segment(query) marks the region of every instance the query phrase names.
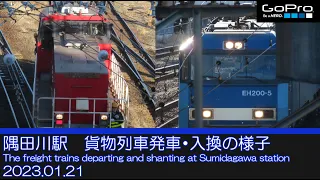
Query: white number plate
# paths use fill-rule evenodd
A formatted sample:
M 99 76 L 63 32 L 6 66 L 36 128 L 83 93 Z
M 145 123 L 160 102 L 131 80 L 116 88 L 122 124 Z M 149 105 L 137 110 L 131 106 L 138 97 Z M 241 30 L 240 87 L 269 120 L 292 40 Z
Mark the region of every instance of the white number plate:
M 272 96 L 272 91 L 270 90 L 265 90 L 267 91 L 261 90 L 262 91 L 258 90 L 242 90 L 242 96 Z

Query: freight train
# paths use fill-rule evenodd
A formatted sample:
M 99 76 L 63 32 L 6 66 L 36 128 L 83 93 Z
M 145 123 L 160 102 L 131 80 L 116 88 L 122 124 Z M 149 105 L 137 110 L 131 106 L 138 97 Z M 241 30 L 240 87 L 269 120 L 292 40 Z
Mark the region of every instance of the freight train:
M 194 89 L 193 85 L 194 77 L 194 64 L 198 61 L 203 61 L 203 119 L 204 127 L 269 127 L 288 115 L 288 84 L 277 81 L 276 76 L 276 35 L 274 31 L 267 30 L 247 29 L 217 29 L 212 32 L 207 32 L 202 35 L 203 59 L 193 59 L 192 47 L 196 46 L 191 38 L 181 45 L 180 50 L 180 61 L 181 71 L 179 75 L 179 128 L 195 127 Z
M 34 83 L 33 112 L 34 120 L 38 128 L 92 128 L 125 127 L 125 123 L 128 119 L 129 94 L 128 87 L 121 74 L 119 64 L 113 54 L 110 37 L 110 33 L 112 24 L 105 18 L 99 14 L 97 10 L 87 5 L 57 1 L 51 1 L 51 7 L 45 8 L 41 13 L 38 33 L 35 34 L 36 44 L 35 52 L 36 54 Z

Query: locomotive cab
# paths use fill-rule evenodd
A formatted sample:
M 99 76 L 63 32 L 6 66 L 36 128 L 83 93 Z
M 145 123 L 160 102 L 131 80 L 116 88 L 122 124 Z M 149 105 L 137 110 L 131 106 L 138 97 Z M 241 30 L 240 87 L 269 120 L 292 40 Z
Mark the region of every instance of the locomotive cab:
M 237 31 L 235 30 L 215 30 L 217 31 L 205 33 L 202 37 L 203 51 L 203 118 L 205 127 L 269 127 L 288 115 L 288 84 L 284 84 L 277 81 L 276 76 L 276 48 L 275 46 L 276 38 L 273 32 L 261 30 L 262 31 L 246 30 Z M 193 84 L 194 76 L 194 63 L 199 60 L 194 58 L 192 51 L 193 42 L 191 37 L 186 44 L 181 45 L 180 52 L 180 65 L 182 66 L 180 75 L 179 114 L 179 127 L 185 128 L 195 126 L 195 121 L 194 105 L 192 99 L 194 95 L 194 88 L 189 84 Z
M 38 127 L 59 128 L 85 128 L 89 127 L 98 128 L 124 127 L 128 116 L 128 107 L 129 99 L 128 86 L 123 79 L 119 65 L 112 52 L 110 31 L 111 31 L 112 24 L 102 17 L 92 12 L 92 8 L 77 14 L 64 13 L 58 13 L 52 14 L 51 6 L 47 11 L 47 15 L 42 15 L 37 40 L 37 48 L 35 52 L 37 53 L 34 88 L 33 109 L 34 119 Z M 78 10 L 82 8 L 64 7 L 61 10 Z

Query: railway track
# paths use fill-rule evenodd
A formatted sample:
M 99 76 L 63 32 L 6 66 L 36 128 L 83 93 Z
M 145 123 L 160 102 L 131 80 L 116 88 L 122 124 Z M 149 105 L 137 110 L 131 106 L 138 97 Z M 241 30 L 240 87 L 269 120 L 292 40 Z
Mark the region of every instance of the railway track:
M 177 63 L 178 64 L 174 64 L 162 67 L 156 68 L 155 71 L 157 73 L 164 73 L 169 70 L 174 70 L 179 68 L 179 64 Z
M 178 87 L 178 79 L 175 72 L 171 72 L 173 73 L 168 73 L 164 75 L 158 76 L 156 77 L 157 87 L 156 86 L 157 91 L 156 98 L 158 103 L 158 107 L 155 110 L 155 114 L 157 123 L 159 128 L 163 128 L 176 127 L 178 123 L 177 120 L 178 120 L 177 115 L 179 110 L 178 109 L 178 95 L 177 95 L 179 91 L 177 87 Z
M 178 102 L 177 95 L 178 91 L 177 86 L 178 88 L 178 82 L 177 78 L 179 69 L 179 62 L 177 56 L 179 53 L 179 46 L 173 45 L 169 42 L 163 45 L 167 47 L 164 47 L 156 49 L 156 57 L 158 66 L 159 67 L 155 69 L 157 86 L 157 94 L 156 96 L 159 103 L 156 109 L 156 117 L 158 124 L 157 128 L 173 128 L 178 126 Z M 162 102 L 166 102 L 165 104 Z
M 112 29 L 111 40 L 123 51 L 125 50 L 127 54 L 130 54 L 132 56 L 142 64 L 148 71 L 151 75 L 155 75 L 155 70 L 152 68 L 151 70 L 151 65 L 143 59 L 142 58 L 142 57 L 129 47 L 121 40 L 120 40 L 118 35 L 117 34 L 114 30 L 112 27 Z
M 154 68 L 153 69 L 155 68 L 155 64 L 154 61 L 146 51 L 141 44 L 128 25 L 125 21 L 116 10 L 113 5 L 109 0 L 108 3 L 110 7 L 111 11 L 116 17 L 119 21 L 122 26 L 131 39 L 132 40 L 131 42 L 134 47 L 139 50 L 139 51 L 150 65 Z
M 156 103 L 155 102 L 152 98 L 152 94 L 149 88 L 144 81 L 139 72 L 135 64 L 129 55 L 129 50 L 131 53 L 134 52 L 134 51 L 124 44 L 119 38 L 116 32 L 112 29 L 112 30 L 114 34 L 112 34 L 112 41 L 116 43 L 119 50 L 126 60 L 120 58 L 121 61 L 124 62 L 134 76 L 137 82 L 140 86 L 140 89 L 145 93 L 143 96 L 144 100 L 151 103 L 152 108 L 155 108 Z M 117 55 L 118 59 L 121 56 Z M 116 52 L 115 50 L 112 51 Z
M 164 60 L 166 61 L 164 66 L 161 66 L 155 69 L 156 78 L 155 76 L 156 83 L 157 82 L 174 78 L 178 75 L 179 67 L 179 63 L 172 64 L 168 65 L 167 64 L 169 60 Z M 179 54 L 179 46 L 169 46 L 167 47 L 156 49 L 156 58 L 159 59 L 166 57 L 170 58 L 170 56 L 174 56 L 178 54 Z
M 153 97 L 152 91 L 155 91 L 151 84 L 147 85 L 148 81 L 144 79 L 145 75 L 141 71 L 137 66 L 137 62 L 143 66 L 150 76 L 155 77 L 155 65 L 153 60 L 150 56 L 142 46 L 137 38 L 126 23 L 124 19 L 119 15 L 113 5 L 109 2 L 111 10 L 114 15 L 119 21 L 126 34 L 130 37 L 129 42 L 124 42 L 117 34 L 113 29 L 112 38 L 113 42 L 117 45 L 117 50 L 113 49 L 116 58 L 121 61 L 123 65 L 129 69 L 130 79 L 132 76 L 135 82 L 146 95 L 142 98 L 150 105 L 151 114 L 154 113 L 155 105 L 156 104 L 152 97 Z M 5 91 L 7 91 L 9 96 L 10 101 L 1 101 L 0 106 L 0 115 L 6 112 L 3 117 L 10 117 L 11 124 L 8 124 L 0 122 L 0 127 L 32 127 L 32 122 L 24 121 L 23 116 L 28 116 L 27 107 L 19 108 L 24 102 L 17 101 L 16 93 L 18 85 L 22 89 L 17 91 L 24 95 L 28 93 L 29 86 L 26 85 L 21 77 L 24 73 L 17 66 L 18 63 L 14 64 L 14 66 L 8 68 L 6 64 L 4 64 L 1 55 L 0 59 L 1 63 L 0 74 L 4 81 L 4 89 L 1 85 L 0 95 L 2 99 L 7 99 Z M 25 104 L 31 108 L 32 106 L 32 90 L 29 96 L 25 96 Z M 22 80 L 16 83 L 14 77 L 9 77 L 10 71 L 11 70 L 16 73 L 11 73 L 12 75 L 15 74 Z M 33 73 L 31 73 L 32 77 L 27 77 L 28 81 L 31 85 L 33 82 Z M 16 116 L 15 118 L 11 111 L 10 104 L 12 105 L 12 109 Z M 13 119 L 18 119 L 19 121 L 17 124 Z M 133 45 L 133 48 L 129 47 L 129 43 Z M 11 116 L 13 120 L 11 122 Z M 32 121 L 31 117 L 29 121 Z M 2 121 L 6 122 L 7 120 Z M 21 68 L 24 69 L 25 67 Z
M 118 22 L 112 22 L 116 24 L 117 30 L 113 27 L 111 30 L 111 36 L 112 40 L 115 44 L 120 53 L 117 53 L 114 48 L 113 50 L 115 53 L 118 60 L 119 60 L 129 69 L 130 73 L 135 80 L 136 84 L 138 84 L 141 90 L 144 92 L 142 96 L 149 106 L 152 114 L 156 106 L 156 102 L 153 98 L 154 86 L 146 83 L 144 77 L 140 72 L 137 63 L 143 66 L 148 73 L 150 77 L 155 77 L 155 66 L 154 62 L 150 56 L 145 50 L 140 43 L 123 18 L 119 14 L 116 10 L 111 2 L 108 2 L 110 8 L 112 13 L 118 20 Z M 126 34 L 126 39 L 121 38 L 122 34 Z M 134 48 L 129 47 L 129 42 Z M 120 24 L 123 29 L 119 29 Z M 112 16 L 111 19 L 115 19 Z
M 16 64 L 9 66 L 5 65 L 3 59 L 4 55 L 0 55 L 0 70 L 1 78 L 3 81 L 3 86 L 1 83 L 0 94 L 0 116 L 2 117 L 0 121 L 0 127 L 7 128 L 14 128 L 18 127 L 23 128 L 28 128 L 33 127 L 31 116 L 32 98 L 32 94 L 24 81 L 19 78 L 19 82 L 13 77 L 15 72 L 11 69 L 15 69 Z M 27 77 L 28 81 L 34 81 L 32 76 Z
M 156 82 L 157 82 L 165 80 L 174 78 L 178 76 L 179 64 L 173 64 L 171 65 L 166 66 L 158 68 L 157 67 L 155 74 L 156 74 L 155 77 Z
M 168 47 L 167 47 L 156 49 L 156 60 L 157 58 L 161 58 L 165 57 L 179 54 L 179 46 L 170 46 Z
M 158 124 L 157 128 L 170 128 L 178 126 L 178 116 L 176 112 L 176 109 L 178 109 L 178 99 L 176 99 L 174 100 L 169 102 L 165 104 L 163 103 L 159 103 L 159 107 L 155 111 L 158 118 Z
M 162 105 L 158 105 L 161 106 L 155 109 L 156 112 L 160 112 L 161 110 L 165 110 L 171 108 L 179 106 L 178 105 L 178 99 L 174 100 Z
M 5 54 L 13 54 L 10 47 L 1 31 L 0 32 L 0 43 L 1 51 L 2 55 L 0 55 L 0 79 L 1 82 L 0 87 L 0 116 L 2 117 L 0 120 L 0 127 L 7 128 L 16 128 L 14 127 L 23 128 L 27 128 L 34 127 L 31 111 L 32 103 L 32 90 L 29 84 L 33 81 L 33 65 L 23 62 L 21 67 L 17 60 L 11 65 L 5 64 L 4 59 Z M 28 70 L 27 77 L 22 70 L 22 69 Z
M 175 72 L 172 72 L 164 74 L 157 76 L 156 76 L 155 80 L 157 81 L 161 81 L 174 78 L 175 76 L 176 78 L 177 73 Z
M 176 56 L 179 54 L 179 46 L 174 45 L 168 46 L 166 47 L 156 49 L 156 56 L 157 60 L 158 68 L 155 69 L 157 86 L 157 94 L 156 96 L 159 103 L 156 109 L 156 117 L 158 124 L 157 128 L 172 128 L 178 126 L 178 101 L 177 97 L 178 89 L 178 77 L 177 79 L 179 68 L 179 62 Z M 162 102 L 166 102 L 165 104 Z
M 156 127 L 159 128 L 177 128 L 178 126 L 178 116 L 176 116 L 168 120 L 164 123 Z

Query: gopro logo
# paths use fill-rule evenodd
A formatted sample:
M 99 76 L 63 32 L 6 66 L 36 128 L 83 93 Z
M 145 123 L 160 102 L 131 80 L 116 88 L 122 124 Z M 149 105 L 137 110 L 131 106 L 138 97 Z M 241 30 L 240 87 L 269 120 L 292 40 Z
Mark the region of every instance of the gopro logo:
M 296 12 L 313 12 L 313 6 L 298 6 L 294 4 L 287 4 L 283 6 L 276 6 L 272 8 L 273 7 L 267 7 L 269 6 L 268 4 L 264 4 L 262 7 L 262 11 L 265 12 L 280 12 L 278 13 L 288 12 L 288 10 L 296 10 Z
M 275 7 L 270 6 L 267 4 L 263 4 L 262 7 L 262 11 L 267 14 L 263 14 L 262 17 L 265 18 L 283 18 L 288 19 L 286 18 L 295 19 L 313 18 L 313 14 L 314 10 L 313 11 L 313 6 L 298 6 L 294 4 L 286 4 L 283 6 L 273 6 Z

